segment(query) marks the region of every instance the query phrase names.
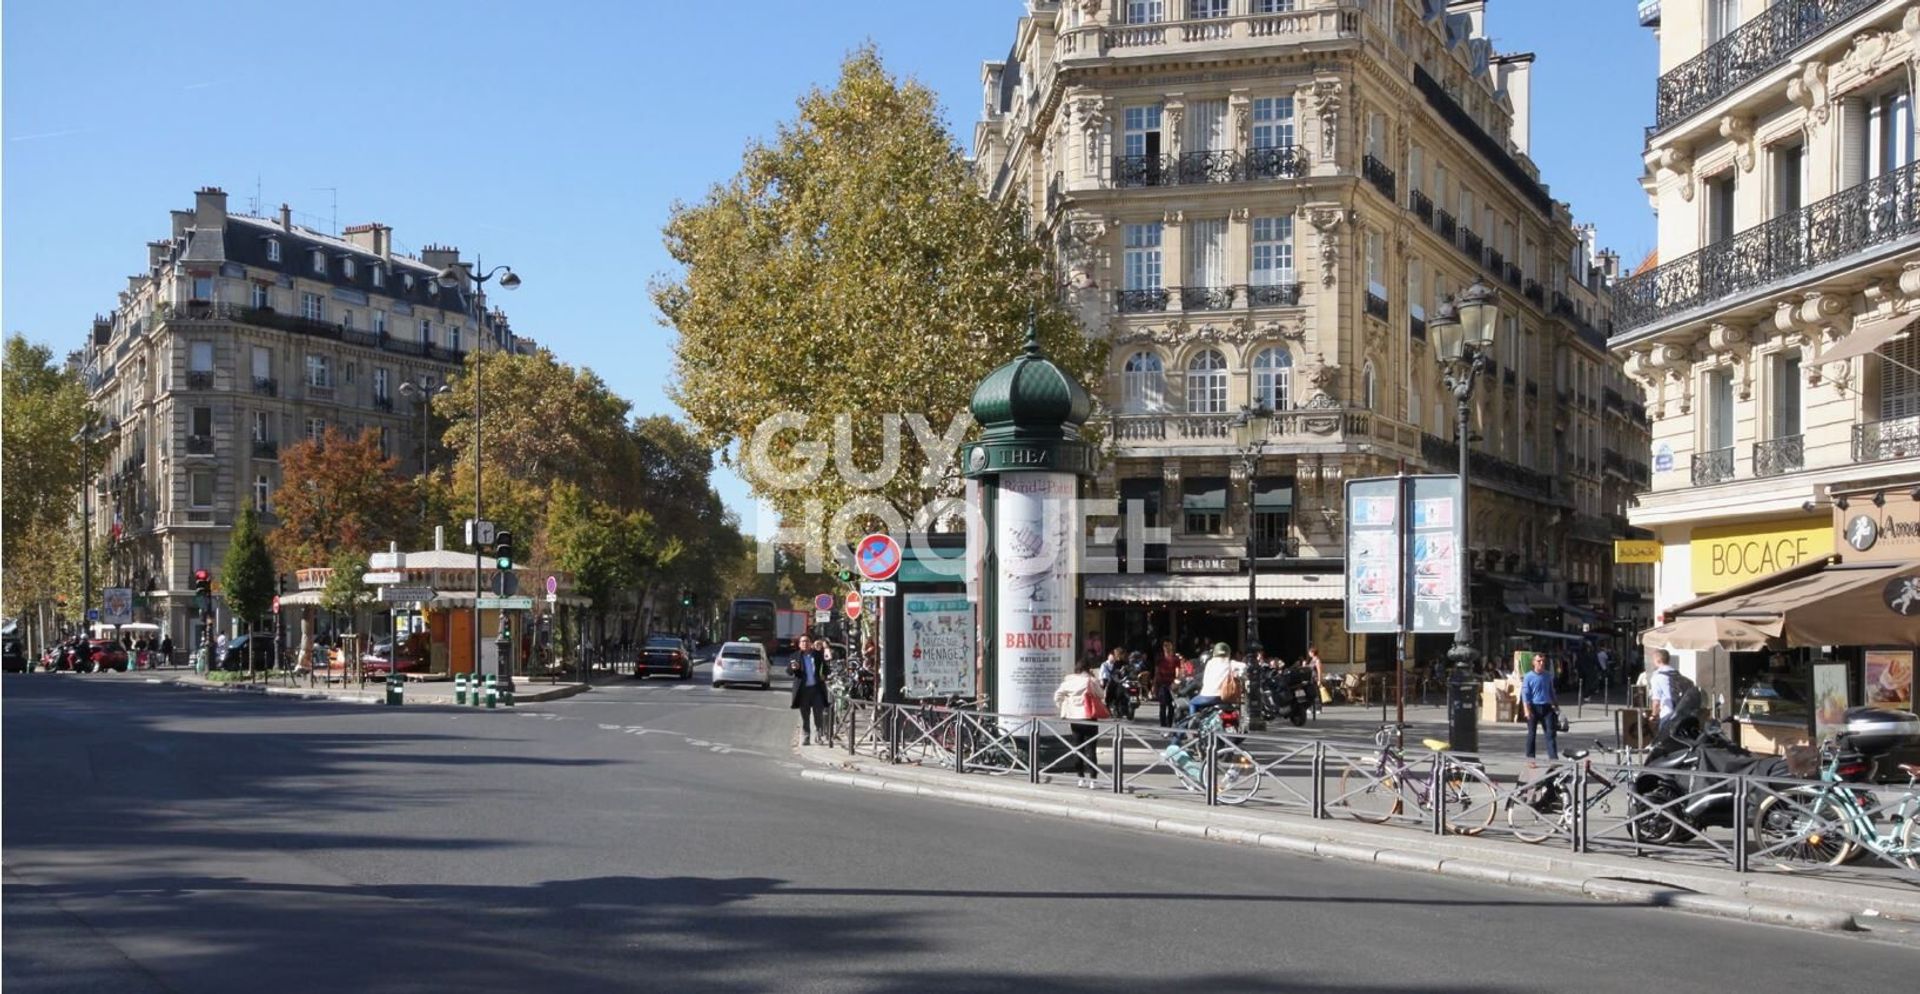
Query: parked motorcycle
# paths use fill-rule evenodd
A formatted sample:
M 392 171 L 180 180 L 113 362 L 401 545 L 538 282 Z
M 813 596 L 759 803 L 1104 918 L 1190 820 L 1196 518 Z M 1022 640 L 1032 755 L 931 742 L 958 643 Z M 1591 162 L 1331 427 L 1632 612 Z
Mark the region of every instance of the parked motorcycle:
M 1696 738 L 1667 735 L 1651 750 L 1643 772 L 1633 779 L 1629 801 L 1630 833 L 1636 841 L 1651 845 L 1671 845 L 1699 836 L 1710 827 L 1732 827 L 1735 823 L 1735 782 L 1724 775 L 1742 774 L 1787 779 L 1794 775 L 1785 757 L 1757 756 L 1728 740 L 1718 722 L 1708 720 Z M 1757 795 L 1749 805 L 1757 806 Z

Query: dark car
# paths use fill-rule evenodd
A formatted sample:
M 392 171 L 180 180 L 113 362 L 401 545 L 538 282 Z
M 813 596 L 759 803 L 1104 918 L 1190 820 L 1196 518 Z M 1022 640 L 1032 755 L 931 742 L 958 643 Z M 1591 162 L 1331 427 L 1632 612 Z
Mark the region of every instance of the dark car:
M 218 669 L 234 671 L 245 671 L 249 669 L 249 659 L 251 656 L 251 670 L 270 670 L 275 668 L 276 659 L 275 648 L 271 636 L 253 635 L 243 635 L 231 639 L 227 644 Z
M 383 675 L 396 669 L 393 659 L 393 639 L 387 638 L 374 643 L 361 658 L 362 667 L 368 675 Z M 403 642 L 397 668 L 400 673 L 424 672 L 428 666 L 426 660 L 417 655 L 413 647 Z
M 691 678 L 693 665 L 691 656 L 683 639 L 658 636 L 647 639 L 636 667 L 636 678 L 657 675 L 672 675 L 682 680 Z
M 9 636 L 4 639 L 3 653 L 0 653 L 0 668 L 7 672 L 25 672 L 28 668 L 28 661 L 23 645 L 19 639 Z

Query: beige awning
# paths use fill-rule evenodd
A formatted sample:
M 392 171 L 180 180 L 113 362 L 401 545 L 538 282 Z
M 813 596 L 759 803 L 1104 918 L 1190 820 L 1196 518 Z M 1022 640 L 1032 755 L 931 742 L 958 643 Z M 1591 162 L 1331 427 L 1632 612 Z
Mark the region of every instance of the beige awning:
M 1089 601 L 1113 601 L 1133 603 L 1244 603 L 1247 598 L 1247 578 L 1242 575 L 1121 574 L 1097 574 L 1085 578 L 1085 598 Z M 1258 577 L 1256 592 L 1261 602 L 1284 601 L 1338 601 L 1344 597 L 1345 578 L 1343 572 L 1263 574 Z
M 1747 586 L 1738 593 L 1677 610 L 1676 625 L 1685 620 L 1715 618 L 1745 623 L 1762 634 L 1794 646 L 1836 645 L 1920 647 L 1920 561 L 1857 564 L 1831 561 L 1821 569 L 1786 577 L 1774 584 Z
M 1641 642 L 1646 647 L 1685 651 L 1707 651 L 1718 648 L 1730 651 L 1759 651 L 1778 647 L 1777 640 L 1747 621 L 1714 616 L 1684 617 L 1642 633 Z
M 1896 313 L 1855 322 L 1853 329 L 1849 334 L 1817 357 L 1820 363 L 1843 361 L 1872 352 L 1908 329 L 1915 321 L 1920 320 L 1920 314 L 1910 313 Z

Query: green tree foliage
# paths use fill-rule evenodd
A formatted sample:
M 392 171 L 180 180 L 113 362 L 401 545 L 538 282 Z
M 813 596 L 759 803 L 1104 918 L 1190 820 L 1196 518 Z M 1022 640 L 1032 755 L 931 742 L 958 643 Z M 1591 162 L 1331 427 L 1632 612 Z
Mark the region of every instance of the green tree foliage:
M 850 56 L 833 91 L 811 91 L 771 143 L 750 147 L 739 172 L 694 205 L 676 204 L 664 234 L 681 273 L 654 281 L 652 297 L 677 334 L 675 395 L 710 449 L 750 442 L 759 426 L 785 410 L 807 416 L 805 430 L 785 433 L 770 446 L 772 466 L 737 460 L 753 491 L 791 522 L 802 518 L 808 499 L 822 501 L 829 514 L 859 493 L 878 493 L 908 518 L 932 497 L 956 493 L 957 467 L 929 464 L 906 428 L 898 472 L 877 488 L 844 476 L 830 459 L 818 480 L 798 488 L 782 485 L 775 467 L 791 467 L 795 442 L 832 443 L 835 416 L 852 411 L 852 465 L 863 472 L 883 466 L 882 414 L 920 414 L 938 435 L 963 411 L 980 376 L 1017 355 L 1033 311 L 1044 348 L 1071 373 L 1090 383 L 1106 348 L 1082 335 L 1058 304 L 1045 252 L 1028 233 L 1023 213 L 985 199 L 925 86 L 892 78 L 873 49 Z
M 219 577 L 222 595 L 230 610 L 247 625 L 249 631 L 257 630 L 261 618 L 268 613 L 277 585 L 273 561 L 259 528 L 254 510 L 249 506 L 243 508 L 235 522 Z
M 77 612 L 80 596 L 81 529 L 78 509 L 83 477 L 82 450 L 72 439 L 89 425 L 86 392 L 77 374 L 55 363 L 52 351 L 17 334 L 8 337 L 0 361 L 0 476 L 6 491 L 0 502 L 0 608 L 7 616 L 47 614 L 61 598 L 70 600 L 69 607 Z M 104 441 L 93 447 L 95 454 L 106 451 Z
M 652 522 L 643 511 L 624 512 L 588 497 L 580 487 L 572 484 L 555 484 L 547 504 L 545 545 L 556 567 L 572 572 L 576 591 L 592 600 L 591 614 L 604 618 L 617 592 L 631 587 L 644 566 L 654 540 Z
M 398 459 L 381 455 L 376 434 L 369 430 L 351 438 L 330 426 L 320 442 L 302 441 L 281 451 L 282 481 L 271 499 L 280 523 L 267 537 L 272 560 L 293 571 L 329 561 L 336 550 L 367 551 L 384 549 L 389 543 L 411 536 L 417 528 L 418 501 L 414 483 L 398 475 Z
M 368 569 L 368 556 L 343 547 L 334 553 L 328 562 L 330 573 L 321 593 L 321 605 L 332 614 L 347 617 L 349 628 L 357 626 L 359 614 L 373 601 L 373 591 L 364 583 L 364 576 Z

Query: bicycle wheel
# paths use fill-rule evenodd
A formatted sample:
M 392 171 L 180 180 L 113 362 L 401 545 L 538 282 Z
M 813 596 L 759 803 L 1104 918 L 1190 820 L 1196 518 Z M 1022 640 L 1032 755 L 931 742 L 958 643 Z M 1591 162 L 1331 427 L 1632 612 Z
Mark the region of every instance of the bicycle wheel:
M 1901 858 L 1907 867 L 1914 870 L 1920 870 L 1920 815 L 1909 811 L 1905 816 L 1904 823 L 1900 834 Z
M 1242 753 L 1222 751 L 1216 758 L 1216 789 L 1219 802 L 1228 805 L 1242 804 L 1253 797 L 1258 791 L 1261 775 L 1258 765 L 1249 757 Z
M 1356 820 L 1375 824 L 1382 823 L 1401 812 L 1403 801 L 1397 779 L 1389 773 L 1376 778 L 1361 769 L 1349 768 L 1342 772 L 1337 803 L 1344 806 L 1348 814 Z
M 1571 812 L 1566 789 L 1557 776 L 1551 776 L 1516 789 L 1509 797 L 1506 804 L 1506 819 L 1514 837 L 1523 843 L 1538 844 L 1552 836 L 1564 826 Z
M 1447 824 L 1450 831 L 1461 835 L 1477 836 L 1490 826 L 1497 812 L 1498 790 L 1488 778 L 1476 768 L 1453 765 L 1444 778 L 1440 800 L 1447 805 Z
M 1847 829 L 1848 813 L 1830 797 L 1795 791 L 1785 795 L 1769 796 L 1761 802 L 1754 815 L 1755 842 L 1760 850 L 1772 850 L 1776 858 L 1838 866 L 1852 859 L 1859 850 Z

